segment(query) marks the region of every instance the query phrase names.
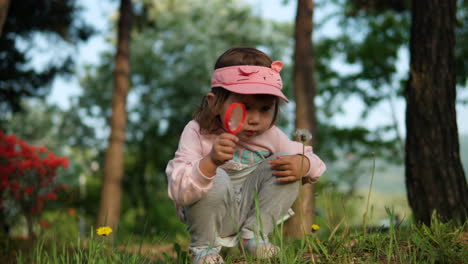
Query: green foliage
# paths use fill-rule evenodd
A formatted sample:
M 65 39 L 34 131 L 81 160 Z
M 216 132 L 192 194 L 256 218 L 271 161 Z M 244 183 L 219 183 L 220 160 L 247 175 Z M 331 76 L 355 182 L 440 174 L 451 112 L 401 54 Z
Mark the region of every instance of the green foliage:
M 365 121 L 373 111 L 385 104 L 391 105 L 390 111 L 396 112 L 394 102 L 402 92 L 404 79 L 398 63 L 407 47 L 409 36 L 409 12 L 405 10 L 394 11 L 387 9 L 373 8 L 371 12 L 366 4 L 376 4 L 376 2 L 335 0 L 337 1 L 319 1 L 315 13 L 326 12 L 323 21 L 318 21 L 314 45 L 316 57 L 318 97 L 316 100 L 319 104 L 318 112 L 319 124 L 315 151 L 327 162 L 329 168 L 327 174 L 334 181 L 352 193 L 357 185 L 359 177 L 367 172 L 365 168 L 373 152 L 379 160 L 383 159 L 396 164 L 401 164 L 403 160 L 404 142 L 395 119 L 371 129 L 359 124 L 346 127 L 334 125 L 331 121 L 335 116 L 345 113 L 344 105 L 357 105 L 361 103 L 363 109 L 352 109 L 356 112 L 360 111 L 360 120 Z M 337 26 L 336 32 L 325 34 L 321 32 L 333 23 Z M 381 5 L 386 1 L 379 1 Z
M 410 1 L 374 1 L 358 0 L 354 1 L 335 0 L 317 2 L 316 13 L 325 12 L 324 19 L 317 23 L 315 46 L 318 88 L 319 116 L 318 138 L 316 150 L 329 164 L 329 175 L 338 175 L 336 181 L 353 188 L 362 172 L 360 163 L 368 159 L 373 151 L 378 159 L 385 159 L 396 164 L 402 164 L 404 156 L 404 136 L 400 134 L 396 118 L 381 126 L 373 129 L 363 128 L 360 124 L 350 127 L 337 127 L 331 124 L 330 119 L 344 112 L 343 106 L 352 101 L 354 105 L 361 101 L 365 108 L 361 110 L 361 117 L 363 121 L 380 106 L 390 106 L 388 119 L 397 112 L 395 102 L 402 99 L 408 73 L 402 71 L 409 66 L 404 64 L 407 57 L 410 34 Z M 457 82 L 460 88 L 466 87 L 468 75 L 466 69 L 468 55 L 467 30 L 467 15 L 468 5 L 466 0 L 458 0 L 456 36 Z M 339 26 L 335 33 L 324 32 L 331 23 Z M 466 101 L 462 98 L 458 98 L 459 102 Z
M 79 8 L 74 0 L 53 1 L 49 0 L 45 1 L 25 0 L 21 1 L 11 1 L 7 17 L 0 40 L 0 83 L 0 120 L 6 119 L 8 113 L 21 111 L 21 98 L 42 97 L 48 94 L 48 89 L 55 76 L 59 74 L 69 73 L 73 72 L 73 58 L 69 55 L 61 59 L 55 58 L 42 67 L 34 67 L 31 63 L 31 51 L 37 51 L 37 45 L 41 37 L 49 42 L 49 47 L 56 44 L 64 46 L 65 42 L 57 42 L 57 40 L 66 41 L 70 44 L 86 40 L 93 32 L 92 28 L 79 19 Z

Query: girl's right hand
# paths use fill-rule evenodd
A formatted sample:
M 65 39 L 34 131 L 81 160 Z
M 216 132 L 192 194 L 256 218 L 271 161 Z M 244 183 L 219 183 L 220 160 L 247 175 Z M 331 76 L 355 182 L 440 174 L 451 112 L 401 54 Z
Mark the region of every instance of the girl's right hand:
M 215 140 L 211 151 L 209 155 L 212 162 L 218 166 L 219 166 L 232 159 L 235 151 L 236 144 L 239 140 L 237 136 L 229 133 L 223 133 L 218 136 Z

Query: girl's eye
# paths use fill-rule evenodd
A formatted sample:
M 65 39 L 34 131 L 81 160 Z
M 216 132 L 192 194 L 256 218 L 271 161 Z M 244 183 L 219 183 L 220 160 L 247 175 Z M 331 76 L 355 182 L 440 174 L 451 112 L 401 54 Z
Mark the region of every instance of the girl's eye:
M 270 110 L 271 108 L 271 106 L 263 106 L 261 109 L 261 111 L 266 112 Z

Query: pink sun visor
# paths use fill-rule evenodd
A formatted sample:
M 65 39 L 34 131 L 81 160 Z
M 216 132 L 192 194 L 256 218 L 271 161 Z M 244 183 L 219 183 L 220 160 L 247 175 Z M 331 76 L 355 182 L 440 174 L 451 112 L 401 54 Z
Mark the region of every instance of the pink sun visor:
M 283 67 L 283 63 L 280 61 L 274 61 L 270 68 L 261 66 L 245 65 L 233 66 L 220 68 L 214 71 L 211 80 L 211 87 L 222 87 L 229 91 L 240 94 L 267 94 L 277 96 L 287 102 L 289 101 L 282 92 L 282 88 L 283 86 L 281 77 L 279 73 Z

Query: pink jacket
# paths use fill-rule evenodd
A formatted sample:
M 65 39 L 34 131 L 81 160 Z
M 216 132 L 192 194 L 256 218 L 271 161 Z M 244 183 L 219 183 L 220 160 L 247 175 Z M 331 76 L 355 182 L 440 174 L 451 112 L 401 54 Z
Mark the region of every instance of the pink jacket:
M 199 161 L 210 153 L 216 135 L 212 134 L 208 135 L 201 135 L 199 124 L 193 120 L 187 124 L 182 133 L 174 159 L 170 160 L 167 166 L 166 171 L 168 179 L 168 196 L 179 205 L 189 205 L 201 199 L 212 186 L 214 177 L 210 178 L 204 175 L 199 169 Z M 237 171 L 250 166 L 275 153 L 302 154 L 303 150 L 302 143 L 290 140 L 278 127 L 274 126 L 265 132 L 249 141 L 239 141 L 237 147 L 234 158 L 221 166 L 225 171 Z M 306 145 L 304 154 L 309 159 L 310 167 L 305 179 L 311 183 L 315 183 L 327 168 L 321 159 L 313 153 L 312 147 Z

